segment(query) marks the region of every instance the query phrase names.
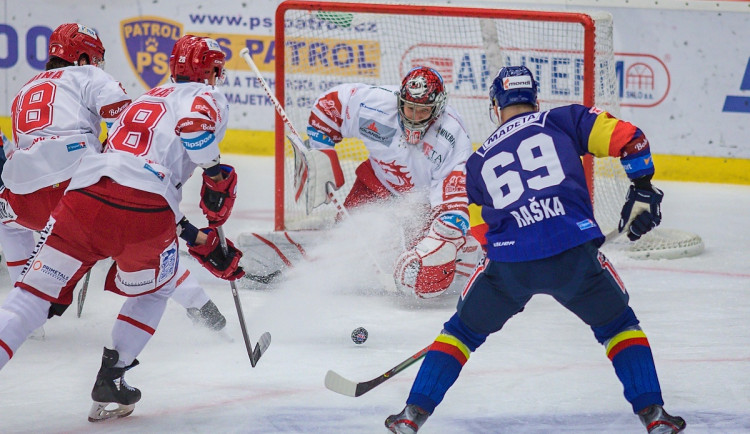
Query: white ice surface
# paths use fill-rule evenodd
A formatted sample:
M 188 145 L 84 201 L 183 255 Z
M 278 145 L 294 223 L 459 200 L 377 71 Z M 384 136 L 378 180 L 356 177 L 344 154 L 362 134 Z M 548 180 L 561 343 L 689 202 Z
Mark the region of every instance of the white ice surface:
M 87 422 L 91 388 L 100 363 L 102 347 L 110 345 L 110 329 L 124 299 L 101 290 L 105 268 L 100 264 L 94 269 L 83 316 L 78 320 L 74 308 L 47 323 L 45 341 L 28 340 L 0 373 L 0 433 L 277 433 L 384 433 L 383 418 L 401 409 L 417 370 L 417 364 L 359 398 L 343 397 L 325 389 L 322 382 L 328 368 L 359 381 L 375 378 L 432 341 L 455 308 L 455 296 L 423 303 L 408 303 L 394 296 L 361 289 L 369 260 L 362 253 L 376 230 L 363 230 L 355 250 L 326 239 L 324 249 L 343 249 L 348 259 L 327 265 L 324 259 L 289 274 L 288 280 L 273 290 L 239 289 L 251 340 L 268 330 L 274 337 L 271 346 L 255 368 L 251 368 L 243 343 L 229 285 L 210 276 L 191 261 L 190 266 L 226 317 L 233 343 L 192 325 L 179 305 L 171 301 L 156 334 L 139 357 L 141 365 L 126 374 L 127 381 L 144 393 L 131 417 L 97 424 Z M 668 411 L 686 418 L 689 433 L 750 433 L 750 186 L 656 182 L 666 193 L 663 205 L 664 226 L 701 234 L 707 250 L 698 257 L 677 260 L 637 261 L 615 251 L 609 255 L 631 293 L 631 303 L 651 343 Z M 422 431 L 431 433 L 645 433 L 627 403 L 609 361 L 588 328 L 549 297 L 537 296 L 471 357 L 458 380 Z M 272 230 L 272 159 L 229 155 L 224 160 L 238 168 L 240 199 L 225 230 L 230 239 L 241 232 Z M 194 222 L 203 221 L 197 203 L 200 178 L 195 175 L 185 187 L 183 209 Z M 369 340 L 358 347 L 348 335 L 357 326 L 367 327 Z M 0 299 L 4 298 L 10 286 L 6 272 L 0 275 Z

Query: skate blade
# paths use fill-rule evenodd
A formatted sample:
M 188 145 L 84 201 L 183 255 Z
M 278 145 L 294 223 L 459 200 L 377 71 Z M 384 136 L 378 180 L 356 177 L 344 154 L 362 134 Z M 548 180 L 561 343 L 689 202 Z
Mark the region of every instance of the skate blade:
M 128 416 L 134 411 L 135 404 L 125 405 L 124 404 L 112 403 L 94 402 L 89 412 L 88 417 L 88 422 L 99 422 L 115 418 L 120 418 Z M 116 405 L 117 407 L 110 409 L 105 408 L 109 405 Z

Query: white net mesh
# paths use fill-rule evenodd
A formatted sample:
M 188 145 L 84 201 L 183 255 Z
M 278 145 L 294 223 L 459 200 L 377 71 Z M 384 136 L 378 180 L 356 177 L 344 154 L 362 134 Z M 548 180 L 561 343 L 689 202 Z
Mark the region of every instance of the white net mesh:
M 488 90 L 497 71 L 503 65 L 527 65 L 539 82 L 539 99 L 542 110 L 571 103 L 594 104 L 618 116 L 619 108 L 612 38 L 612 17 L 607 13 L 583 14 L 442 7 L 410 5 L 407 10 L 391 5 L 350 4 L 347 10 L 328 11 L 322 10 L 288 9 L 276 24 L 284 23 L 284 44 L 283 68 L 285 109 L 297 131 L 304 131 L 312 104 L 321 93 L 339 83 L 399 84 L 407 71 L 418 64 L 433 67 L 443 76 L 448 92 L 448 101 L 462 116 L 473 142 L 478 146 L 496 128 L 488 116 L 489 101 Z M 615 228 L 629 182 L 618 160 L 607 158 L 595 160 L 594 193 L 595 217 L 605 232 Z M 283 212 L 283 229 L 312 229 L 322 227 L 332 222 L 335 215 L 334 207 L 320 207 L 307 216 L 303 203 L 295 203 L 291 188 L 294 168 L 291 147 L 287 142 L 283 156 L 283 185 L 276 185 L 284 190 L 283 205 L 277 203 L 277 213 Z M 342 203 L 354 180 L 354 170 L 367 156 L 367 151 L 358 140 L 346 139 L 335 146 L 345 173 L 346 185 L 335 194 Z M 592 37 L 586 45 L 586 22 L 594 24 L 588 29 Z M 591 59 L 592 73 L 586 73 L 586 59 Z M 574 14 L 581 22 L 568 22 Z

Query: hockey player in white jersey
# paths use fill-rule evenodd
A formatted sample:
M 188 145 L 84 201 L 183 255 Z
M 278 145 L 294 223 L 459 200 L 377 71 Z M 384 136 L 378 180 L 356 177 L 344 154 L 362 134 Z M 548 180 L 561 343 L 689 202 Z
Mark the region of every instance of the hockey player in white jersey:
M 69 186 L 42 232 L 42 239 L 11 292 L 0 307 L 0 369 L 10 360 L 32 330 L 44 324 L 49 313 L 70 304 L 75 285 L 97 261 L 111 256 L 115 261 L 105 280 L 105 289 L 128 297 L 119 314 L 112 332 L 113 347 L 104 349 L 101 366 L 91 393 L 94 402 L 88 416 L 91 422 L 130 415 L 141 396 L 141 391 L 126 384 L 124 373 L 138 364 L 136 358 L 153 335 L 175 286 L 172 281 L 178 277 L 178 235 L 188 243 L 190 253 L 207 269 L 218 277 L 229 280 L 240 278 L 245 273 L 238 264 L 241 254 L 227 239 L 228 254 L 224 255 L 216 228 L 229 218 L 236 194 L 236 174 L 231 166 L 221 165 L 218 144 L 225 134 L 228 105 L 226 99 L 213 86 L 223 73 L 225 55 L 214 40 L 186 35 L 176 42 L 170 60 L 170 70 L 174 83 L 156 87 L 130 104 L 113 123 L 104 153 L 85 153 L 72 175 Z M 200 205 L 209 222 L 209 227 L 199 230 L 185 219 L 179 209 L 181 187 L 198 165 L 204 169 Z
M 416 235 L 396 261 L 394 276 L 397 289 L 420 298 L 435 297 L 447 290 L 456 277 L 457 254 L 465 256 L 457 262 L 465 268 L 457 272 L 466 276 L 474 267 L 481 253 L 479 246 L 467 232 L 469 228 L 464 165 L 472 150 L 471 141 L 459 115 L 446 101 L 447 95 L 442 78 L 436 70 L 425 67 L 415 67 L 406 74 L 400 86 L 376 86 L 364 84 L 343 84 L 332 88 L 316 100 L 309 118 L 308 133 L 310 147 L 314 149 L 331 149 L 344 138 L 360 138 L 369 152 L 369 158 L 356 169 L 356 180 L 343 205 L 348 209 L 375 202 L 388 201 L 406 194 L 420 195 L 425 209 Z M 307 193 L 314 196 L 314 206 L 329 201 L 325 185 L 332 180 L 319 175 L 339 171 L 337 158 L 323 160 L 331 163 L 333 168 L 311 166 L 311 177 L 317 185 L 311 185 Z M 465 279 L 455 279 L 462 285 Z
M 102 121 L 109 126 L 131 101 L 120 83 L 103 70 L 105 48 L 96 32 L 88 27 L 74 23 L 59 25 L 52 33 L 48 49 L 49 58 L 45 71 L 36 75 L 23 86 L 12 102 L 13 138 L 3 147 L 4 153 L 10 160 L 2 169 L 2 177 L 5 188 L 0 190 L 0 237 L 11 281 L 16 281 L 33 250 L 35 243 L 33 232 L 42 230 L 67 187 L 72 174 L 85 154 L 102 152 L 102 146 L 99 139 Z M 222 329 L 227 321 L 187 269 L 181 269 L 179 275 L 184 276 L 173 298 L 187 309 L 188 316 L 194 321 L 213 329 Z

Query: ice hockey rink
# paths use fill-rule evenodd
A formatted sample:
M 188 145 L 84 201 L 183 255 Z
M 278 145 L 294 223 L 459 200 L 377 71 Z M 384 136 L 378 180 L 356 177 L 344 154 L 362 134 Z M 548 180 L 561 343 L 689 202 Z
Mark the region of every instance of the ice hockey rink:
M 315 249 L 317 262 L 296 268 L 272 290 L 239 289 L 251 340 L 269 330 L 274 341 L 254 369 L 246 353 L 229 284 L 212 277 L 188 257 L 183 257 L 227 318 L 226 333 L 234 342 L 192 324 L 179 304 L 170 301 L 157 332 L 139 358 L 141 364 L 127 373 L 126 380 L 144 393 L 131 417 L 95 424 L 87 422 L 91 388 L 101 361 L 102 346 L 110 345 L 110 329 L 124 299 L 101 290 L 105 265 L 95 267 L 82 317 L 77 319 L 74 308 L 47 323 L 45 340 L 28 340 L 0 373 L 0 433 L 384 433 L 385 416 L 401 410 L 419 366 L 413 366 L 357 399 L 332 393 L 322 385 L 329 368 L 352 380 L 365 381 L 380 375 L 431 342 L 454 311 L 456 296 L 418 303 L 362 286 L 362 278 L 372 271 L 365 249 L 378 230 L 357 228 L 356 250 L 324 238 Z M 674 260 L 634 260 L 620 252 L 606 250 L 630 292 L 632 305 L 651 343 L 668 411 L 686 418 L 689 433 L 750 433 L 750 186 L 658 181 L 658 167 L 655 184 L 664 190 L 663 226 L 700 234 L 707 249 L 697 257 Z M 421 432 L 433 433 L 645 433 L 627 403 L 608 359 L 589 328 L 549 297 L 537 296 L 471 357 L 458 380 Z M 226 155 L 223 160 L 238 167 L 239 198 L 225 232 L 231 240 L 243 231 L 269 232 L 273 227 L 272 158 Z M 194 176 L 185 187 L 182 210 L 197 224 L 203 221 L 198 205 L 199 176 Z M 369 340 L 356 346 L 348 335 L 359 325 L 368 328 Z M 0 299 L 4 299 L 11 285 L 6 271 L 0 273 Z M 326 252 L 337 258 L 332 264 Z

